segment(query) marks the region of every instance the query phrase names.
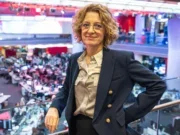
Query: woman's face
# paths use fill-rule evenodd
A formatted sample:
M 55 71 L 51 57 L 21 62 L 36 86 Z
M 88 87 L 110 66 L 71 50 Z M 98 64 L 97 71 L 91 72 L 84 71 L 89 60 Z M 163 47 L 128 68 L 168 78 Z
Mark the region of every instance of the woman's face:
M 98 13 L 94 12 L 87 12 L 81 26 L 81 35 L 83 44 L 87 47 L 94 47 L 103 46 L 103 42 L 105 33 L 104 25 L 103 27 L 102 22 L 100 18 Z

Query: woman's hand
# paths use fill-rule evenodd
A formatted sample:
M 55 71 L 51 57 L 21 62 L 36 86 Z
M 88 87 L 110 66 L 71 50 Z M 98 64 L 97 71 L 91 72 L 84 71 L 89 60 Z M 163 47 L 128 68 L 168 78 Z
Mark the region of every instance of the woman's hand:
M 48 130 L 52 133 L 57 129 L 59 121 L 59 117 L 58 110 L 55 108 L 49 108 L 49 109 L 46 115 L 45 120 L 45 125 Z

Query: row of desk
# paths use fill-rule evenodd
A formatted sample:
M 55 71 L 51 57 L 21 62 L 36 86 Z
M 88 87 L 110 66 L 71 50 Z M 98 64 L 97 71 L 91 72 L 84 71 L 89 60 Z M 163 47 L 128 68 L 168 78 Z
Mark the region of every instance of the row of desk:
M 34 82 L 20 82 L 19 84 L 20 84 L 22 88 L 22 92 L 23 96 L 25 92 L 27 92 L 33 94 L 42 93 L 46 96 L 50 95 L 54 95 L 58 93 L 59 92 L 59 88 L 63 87 L 61 86 L 55 87 L 53 91 L 52 92 L 52 88 L 50 87 L 39 84 L 40 85 L 34 85 L 34 87 L 33 89 L 31 84 Z

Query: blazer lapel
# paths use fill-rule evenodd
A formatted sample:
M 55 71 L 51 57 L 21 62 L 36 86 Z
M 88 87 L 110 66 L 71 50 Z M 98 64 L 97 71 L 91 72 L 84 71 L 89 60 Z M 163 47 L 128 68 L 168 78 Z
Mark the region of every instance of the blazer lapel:
M 72 101 L 73 109 L 72 111 L 74 112 L 76 108 L 74 107 L 76 107 L 73 103 L 75 103 L 75 89 L 74 91 L 75 84 L 74 86 L 75 82 L 75 81 L 78 75 L 79 71 L 79 68 L 77 63 L 74 68 L 74 73 L 72 77 L 72 81 L 71 90 L 71 94 L 69 95 L 74 96 L 69 99 L 74 99 Z
M 73 88 L 74 90 L 75 80 L 76 80 L 79 73 L 79 66 L 77 62 L 77 61 L 79 57 L 83 52 L 82 52 L 77 55 L 76 56 L 73 60 L 72 64 L 73 62 L 72 66 L 73 65 L 72 69 L 71 73 L 72 71 L 72 79 L 71 90 L 74 91 Z
M 74 68 L 74 73 L 72 79 L 72 88 L 74 88 L 76 78 L 77 78 L 79 72 L 79 68 L 77 63 Z M 74 91 L 74 90 L 73 89 L 73 91 Z
M 70 87 L 70 91 L 68 100 L 67 105 L 66 118 L 67 118 L 71 117 L 76 108 L 75 103 L 75 94 L 74 87 L 75 81 L 78 75 L 79 71 L 79 67 L 77 63 L 77 58 L 74 58 L 75 61 L 76 59 L 76 61 L 71 62 L 73 63 L 73 67 L 71 71 L 72 73 L 72 79 L 70 83 L 72 84 L 68 84 L 72 87 Z
M 93 123 L 96 120 L 100 112 L 100 111 L 102 108 L 104 102 L 109 90 L 109 88 L 111 81 L 113 73 L 114 67 L 115 61 L 114 63 L 113 55 L 110 49 L 108 49 L 104 48 L 103 51 L 103 58 L 101 70 L 97 89 L 96 101 L 94 114 Z

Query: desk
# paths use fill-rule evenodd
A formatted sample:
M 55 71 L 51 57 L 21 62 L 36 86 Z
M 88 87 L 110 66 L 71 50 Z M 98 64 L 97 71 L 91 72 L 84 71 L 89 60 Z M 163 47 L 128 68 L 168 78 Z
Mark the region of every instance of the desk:
M 54 87 L 54 91 L 51 91 L 51 87 L 49 87 L 41 85 L 35 85 L 34 88 L 35 91 L 33 92 L 31 86 L 26 83 L 28 82 L 20 82 L 19 84 L 21 85 L 23 89 L 22 90 L 22 95 L 26 95 L 24 94 L 26 90 L 27 92 L 31 93 L 37 93 L 37 92 L 45 94 L 45 96 L 52 95 L 54 95 L 58 93 L 59 92 L 59 88 L 63 87 L 61 86 L 59 86 L 55 88 Z
M 11 119 L 11 115 L 9 111 L 5 112 L 0 114 L 0 120 L 7 120 Z
M 38 85 L 36 86 L 35 87 L 36 92 L 43 93 L 46 95 L 44 96 L 53 95 L 54 95 L 58 93 L 59 92 L 59 88 L 58 87 L 54 88 L 54 91 L 51 91 L 51 88 L 46 86 Z M 43 89 L 42 90 L 42 88 L 43 88 Z
M 145 129 L 143 134 L 148 135 L 157 135 L 157 131 L 148 127 L 149 128 Z M 159 130 L 159 135 L 171 135 L 165 132 L 160 132 Z
M 59 92 L 59 88 L 55 88 L 54 91 L 49 91 L 45 93 L 45 96 L 51 95 L 55 95 Z
M 7 104 L 5 103 L 8 99 L 9 97 L 10 99 L 11 95 L 2 95 L 4 96 L 0 96 L 0 109 L 2 109 L 3 105 L 5 106 L 7 106 Z M 3 103 L 4 103 L 5 104 L 3 104 Z
M 29 85 L 25 82 L 21 82 L 19 83 L 22 87 L 23 88 L 27 91 L 31 93 L 32 91 L 31 86 Z
M 34 87 L 36 92 L 39 92 L 44 93 L 50 91 L 50 87 L 45 86 L 41 85 L 35 85 Z
M 0 104 L 4 102 L 9 98 L 12 96 L 10 95 L 2 95 L 4 96 L 0 96 Z

